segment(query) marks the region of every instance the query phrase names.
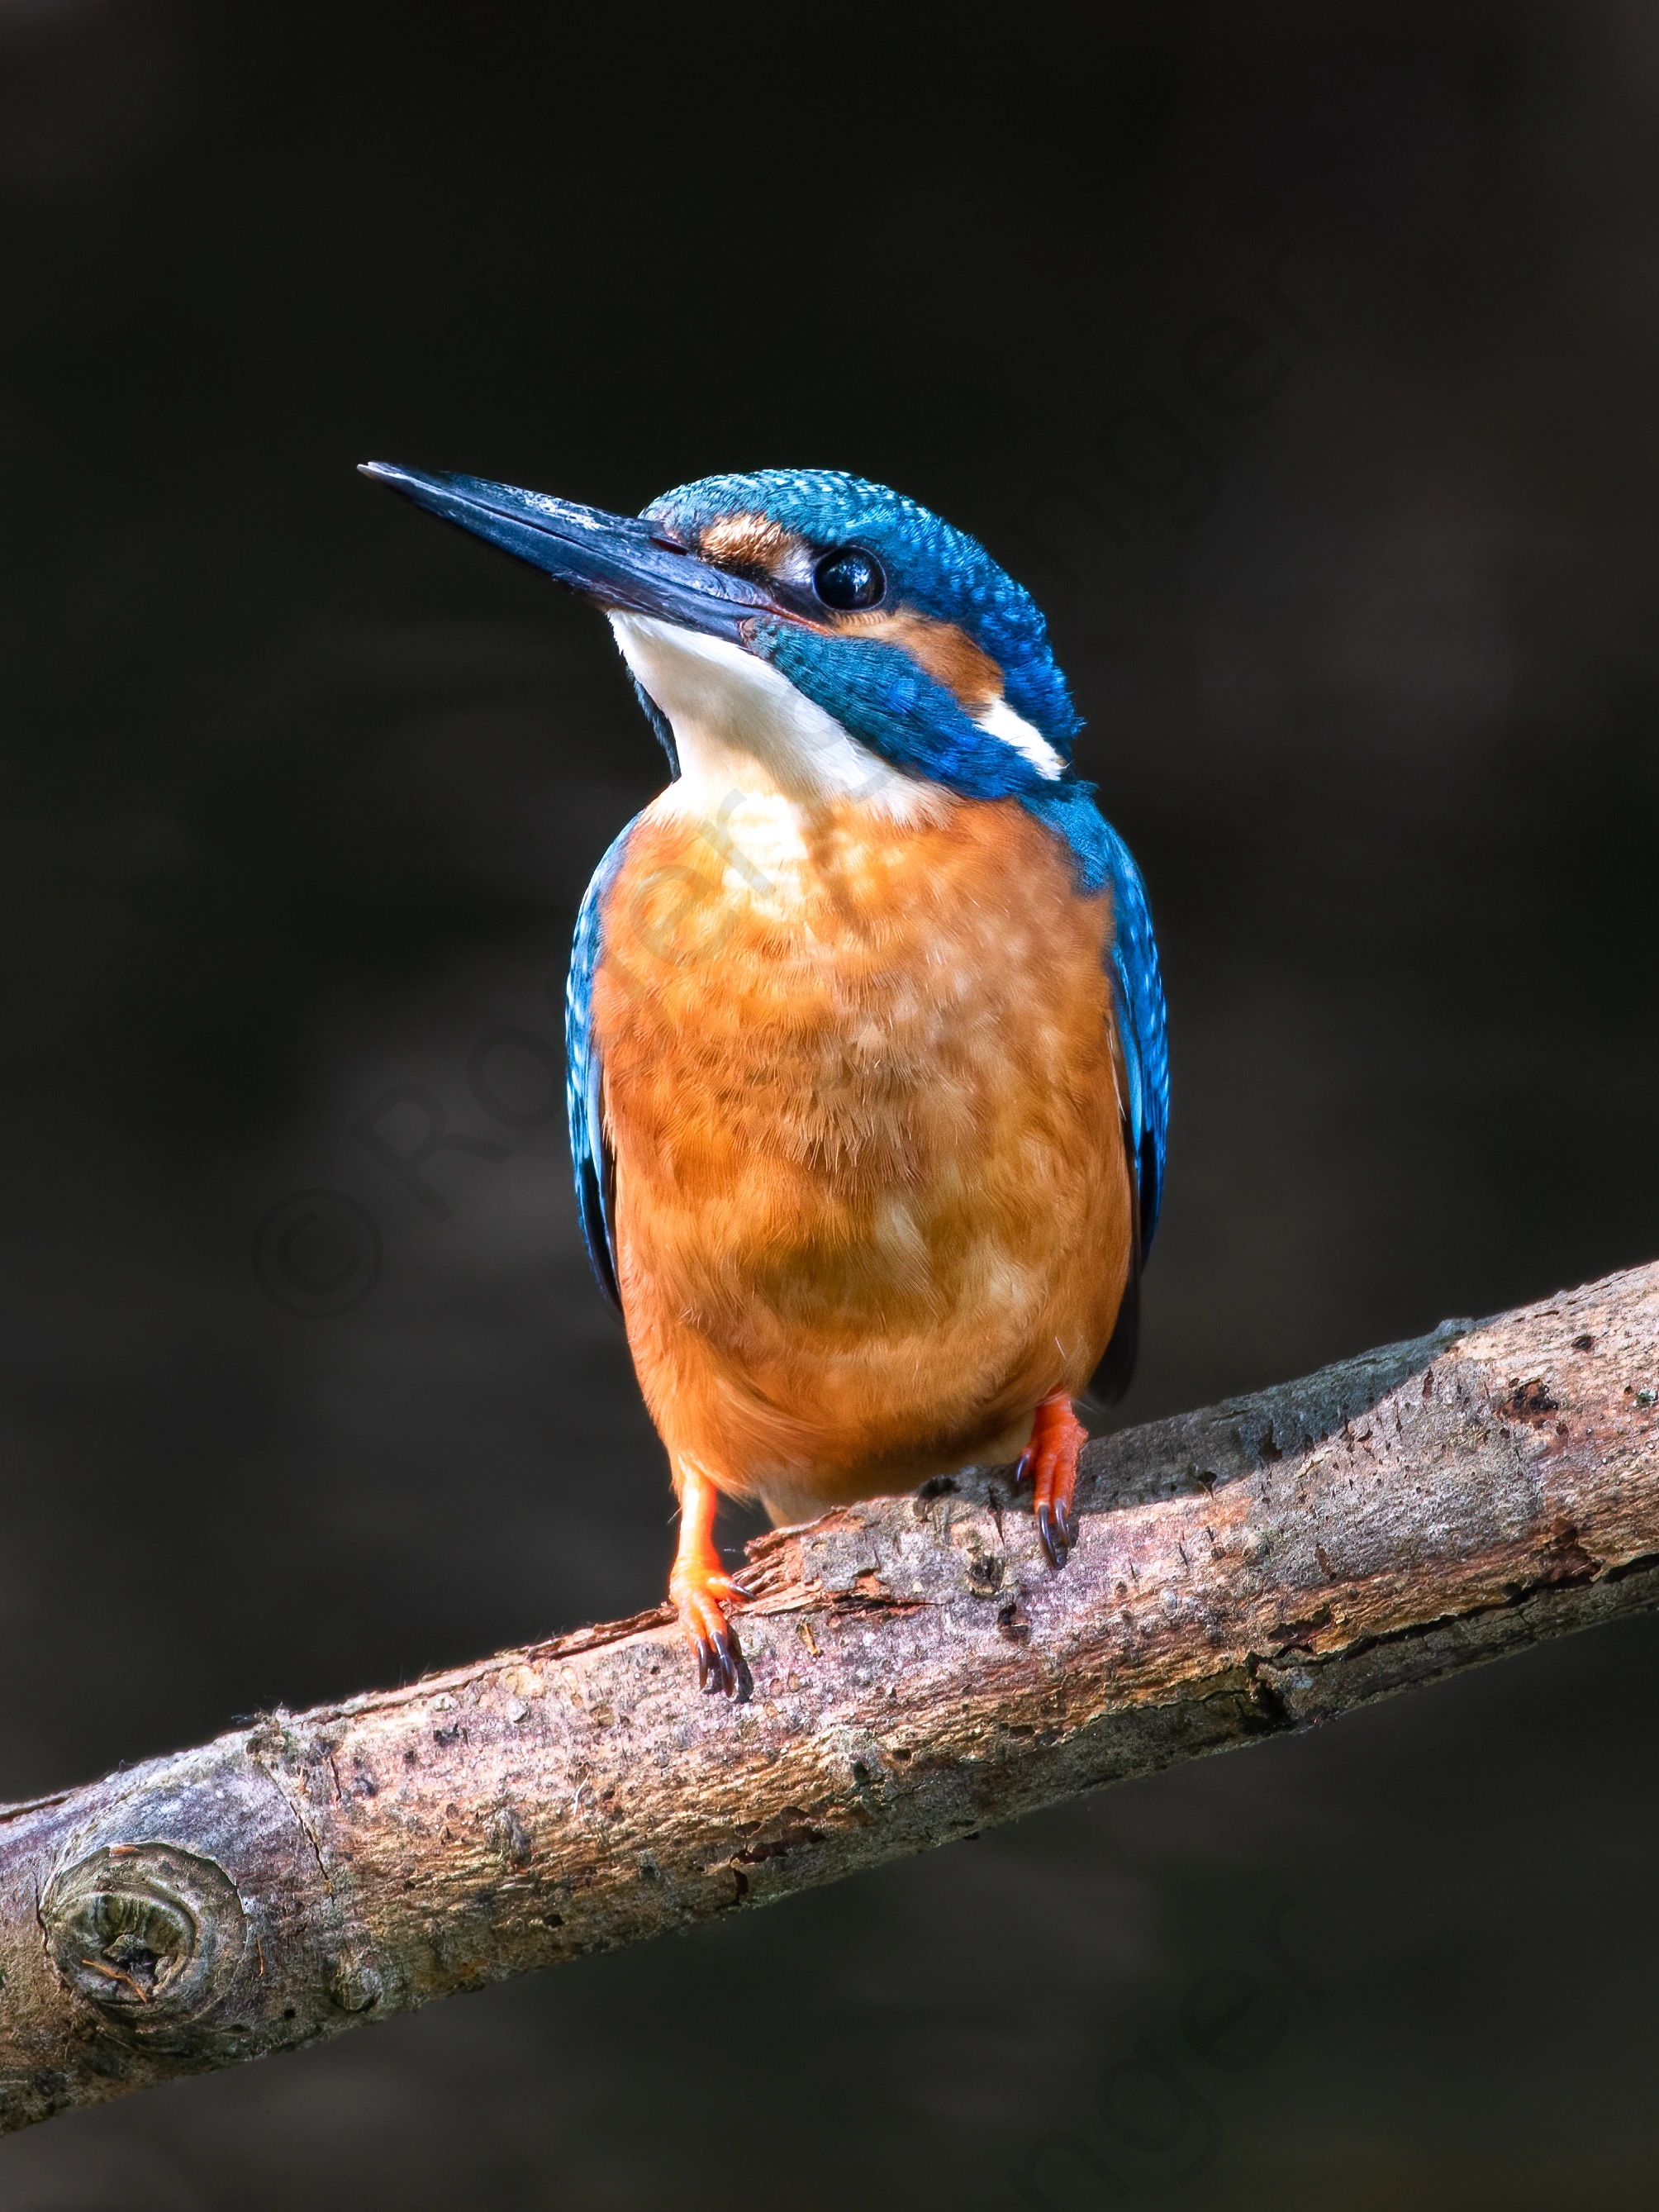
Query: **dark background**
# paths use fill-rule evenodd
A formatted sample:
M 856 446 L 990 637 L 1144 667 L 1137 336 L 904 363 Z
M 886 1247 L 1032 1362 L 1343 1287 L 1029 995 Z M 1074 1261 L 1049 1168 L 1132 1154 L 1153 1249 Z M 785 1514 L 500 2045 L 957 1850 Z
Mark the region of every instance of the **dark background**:
M 833 464 L 893 482 L 978 533 L 1042 598 L 1088 724 L 1081 755 L 1149 878 L 1172 1003 L 1175 1106 L 1169 1189 L 1130 1419 L 1152 1416 L 1659 1255 L 1655 504 L 1659 488 L 1659 27 L 1638 0 L 1495 5 L 1019 8 L 994 19 L 839 9 L 769 12 L 0 0 L 5 1068 L 0 1795 L 21 1797 L 204 1737 L 263 1705 L 301 1705 L 653 1601 L 672 1546 L 665 1470 L 580 1248 L 547 1075 L 517 1030 L 550 1040 L 574 903 L 599 851 L 661 772 L 599 619 L 353 475 L 368 455 L 489 474 L 620 508 L 719 468 Z M 5 2212 L 289 2208 L 1012 2206 L 1000 2177 L 1046 2129 L 1093 2118 L 1094 2084 L 1143 2037 L 1170 2056 L 1183 2000 L 1281 1895 L 1304 1967 L 1276 2049 L 1233 2076 L 1182 2064 L 1212 2117 L 1185 2119 L 1144 2075 L 1123 2200 L 1257 2207 L 1638 2207 L 1656 2202 L 1653 1624 L 1554 1646 L 1303 1738 L 1166 1776 L 749 1918 L 451 2003 L 317 2051 L 74 2117 L 0 2147 Z M 510 1156 L 437 1160 L 441 1220 L 378 1166 L 351 1125 L 419 1132 L 379 1102 L 403 1084 Z M 347 1312 L 272 1259 L 289 1193 L 339 1193 L 296 1264 Z

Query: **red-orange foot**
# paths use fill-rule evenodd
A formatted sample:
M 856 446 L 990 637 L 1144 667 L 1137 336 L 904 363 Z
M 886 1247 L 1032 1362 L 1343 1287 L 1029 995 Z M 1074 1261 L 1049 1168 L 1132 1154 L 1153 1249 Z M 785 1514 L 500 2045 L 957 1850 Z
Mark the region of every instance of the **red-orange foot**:
M 1063 1567 L 1079 1535 L 1073 1503 L 1079 1453 L 1087 1438 L 1087 1431 L 1074 1416 L 1069 1399 L 1062 1395 L 1043 1401 L 1036 1410 L 1031 1440 L 1015 1470 L 1017 1485 L 1030 1480 L 1034 1490 L 1033 1509 L 1042 1541 L 1052 1567 Z
M 742 1674 L 742 1652 L 726 1613 L 744 1602 L 744 1595 L 712 1550 L 703 1558 L 678 1559 L 670 1580 L 669 1595 L 678 1612 L 681 1628 L 697 1662 L 699 1689 L 732 1698 L 738 1695 Z
M 680 1503 L 680 1534 L 669 1584 L 669 1597 L 678 1611 L 681 1627 L 697 1662 L 699 1689 L 735 1698 L 742 1693 L 745 1675 L 741 1650 L 726 1614 L 744 1601 L 744 1594 L 721 1565 L 712 1536 L 719 1494 L 710 1477 L 697 1463 L 686 1457 L 675 1462 L 676 1486 Z

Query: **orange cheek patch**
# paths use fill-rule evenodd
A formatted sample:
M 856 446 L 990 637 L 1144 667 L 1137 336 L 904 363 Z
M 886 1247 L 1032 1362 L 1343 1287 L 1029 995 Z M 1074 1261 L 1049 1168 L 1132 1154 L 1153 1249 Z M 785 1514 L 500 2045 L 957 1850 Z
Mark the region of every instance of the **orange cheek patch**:
M 909 609 L 890 614 L 879 612 L 843 617 L 836 627 L 899 646 L 927 673 L 951 690 L 969 714 L 979 716 L 1003 695 L 1001 669 L 956 624 L 935 620 Z

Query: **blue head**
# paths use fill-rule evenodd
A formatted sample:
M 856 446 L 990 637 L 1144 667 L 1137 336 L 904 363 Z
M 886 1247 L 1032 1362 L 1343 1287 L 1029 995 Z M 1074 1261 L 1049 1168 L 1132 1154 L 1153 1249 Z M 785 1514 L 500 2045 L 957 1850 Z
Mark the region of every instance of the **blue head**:
M 646 519 L 702 558 L 769 586 L 784 617 L 754 625 L 745 641 L 750 650 L 807 683 L 818 704 L 869 724 L 868 741 L 896 767 L 927 769 L 914 754 L 947 748 L 950 708 L 931 694 L 943 688 L 959 707 L 981 716 L 999 700 L 1064 764 L 1079 723 L 1036 602 L 973 538 L 899 493 L 842 471 L 775 470 L 709 477 L 665 495 L 646 510 Z M 932 749 L 923 732 L 936 721 Z
M 1098 890 L 1110 869 L 1091 789 L 1073 774 L 1070 750 L 1079 723 L 1038 607 L 976 541 L 899 493 L 842 471 L 775 470 L 713 477 L 668 493 L 633 520 L 468 477 L 432 477 L 371 464 L 371 472 L 599 601 L 605 610 L 676 773 L 715 759 L 719 775 L 732 776 L 734 754 L 753 755 L 785 788 L 902 793 L 904 784 L 940 786 L 963 798 L 1017 798 L 1067 841 L 1084 889 Z

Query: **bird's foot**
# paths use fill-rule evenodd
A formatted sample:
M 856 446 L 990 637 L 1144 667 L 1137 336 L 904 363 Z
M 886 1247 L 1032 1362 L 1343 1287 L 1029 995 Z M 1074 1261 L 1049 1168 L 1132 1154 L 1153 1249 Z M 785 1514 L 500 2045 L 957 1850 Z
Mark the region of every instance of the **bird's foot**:
M 1031 1438 L 1016 1468 L 1016 1486 L 1032 1483 L 1033 1510 L 1042 1542 L 1052 1567 L 1060 1569 L 1079 1540 L 1079 1525 L 1073 1504 L 1079 1454 L 1089 1433 L 1074 1415 L 1069 1398 L 1063 1395 L 1043 1401 L 1036 1409 Z
M 706 1555 L 677 1560 L 669 1587 L 670 1600 L 678 1609 L 681 1628 L 697 1662 L 699 1689 L 735 1698 L 739 1693 L 744 1671 L 741 1649 L 726 1613 L 744 1602 L 744 1594 L 721 1565 L 711 1546 Z

